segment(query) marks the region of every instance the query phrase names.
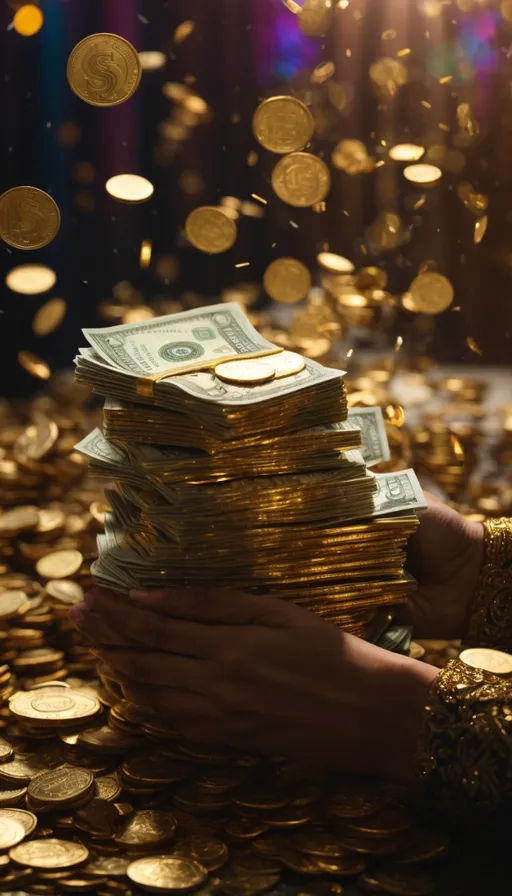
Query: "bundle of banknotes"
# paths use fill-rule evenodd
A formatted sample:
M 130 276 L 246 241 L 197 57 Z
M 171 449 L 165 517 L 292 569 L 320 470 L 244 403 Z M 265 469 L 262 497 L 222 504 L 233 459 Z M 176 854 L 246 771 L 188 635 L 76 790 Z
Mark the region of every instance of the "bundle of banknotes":
M 326 618 L 354 634 L 377 641 L 383 637 L 390 649 L 403 648 L 409 633 L 401 627 L 389 628 L 394 607 L 408 600 L 415 583 L 404 571 L 406 542 L 418 525 L 418 512 L 427 506 L 413 470 L 373 475 L 371 467 L 390 458 L 385 427 L 380 408 L 348 409 L 342 372 L 282 351 L 261 338 L 236 304 L 222 304 L 133 324 L 83 332 L 91 347 L 81 350 L 76 360 L 77 376 L 105 398 L 104 423 L 75 447 L 90 459 L 91 471 L 105 481 L 110 512 L 105 515 L 105 532 L 98 537 L 99 557 L 92 570 L 97 582 L 124 593 L 133 588 L 180 584 L 219 584 L 234 589 L 268 594 L 294 602 Z

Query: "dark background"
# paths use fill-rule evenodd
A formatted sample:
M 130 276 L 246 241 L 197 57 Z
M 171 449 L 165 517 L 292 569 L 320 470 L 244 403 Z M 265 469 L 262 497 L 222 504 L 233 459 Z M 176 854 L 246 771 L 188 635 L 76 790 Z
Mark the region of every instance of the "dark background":
M 441 360 L 507 364 L 512 358 L 512 154 L 511 27 L 492 4 L 464 15 L 453 2 L 438 16 L 427 19 L 418 0 L 353 0 L 337 17 L 337 26 L 325 41 L 304 37 L 280 0 L 40 0 L 46 21 L 40 33 L 27 39 L 9 28 L 17 0 L 0 0 L 0 189 L 31 183 L 51 193 L 61 207 L 62 227 L 57 239 L 44 250 L 27 253 L 0 247 L 0 369 L 4 394 L 22 393 L 40 387 L 17 363 L 19 349 L 33 350 L 55 369 L 69 364 L 82 340 L 80 327 L 101 324 L 96 308 L 119 281 L 128 281 L 150 301 L 157 297 L 177 298 L 186 290 L 208 298 L 243 279 L 258 282 L 269 260 L 289 253 L 303 259 L 316 271 L 315 254 L 325 244 L 360 264 L 378 264 L 387 269 L 393 294 L 406 289 L 421 263 L 430 260 L 455 283 L 457 309 L 435 318 L 428 353 Z M 313 148 L 327 157 L 341 137 L 358 137 L 373 149 L 406 139 L 453 149 L 457 103 L 471 101 L 481 133 L 463 147 L 464 171 L 445 174 L 440 185 L 426 192 L 425 205 L 417 212 L 412 207 L 417 195 L 390 166 L 354 178 L 336 171 L 326 213 L 291 209 L 274 198 L 268 178 L 277 158 L 261 150 L 255 167 L 247 166 L 248 153 L 257 148 L 250 122 L 259 99 L 282 88 L 302 96 L 312 68 L 325 59 L 336 62 L 336 78 L 351 86 L 354 98 L 343 116 L 333 110 Z M 141 50 L 161 49 L 169 57 L 165 69 L 143 73 L 140 89 L 130 101 L 112 110 L 92 108 L 76 98 L 66 82 L 66 62 L 73 45 L 95 30 L 117 32 Z M 187 247 L 181 232 L 186 215 L 197 205 L 216 203 L 225 194 L 248 200 L 253 192 L 269 200 L 264 219 L 242 218 L 236 247 L 224 256 L 211 258 Z M 169 159 L 159 147 L 161 126 L 173 104 L 162 94 L 162 84 L 194 75 L 194 89 L 210 104 L 211 114 Z M 367 75 L 371 61 L 405 47 L 412 49 L 406 60 L 411 80 L 391 103 L 379 104 Z M 379 210 L 398 211 L 412 234 L 408 244 L 392 252 L 366 258 L 361 247 L 364 232 Z M 4 287 L 4 274 L 15 264 L 35 261 L 47 262 L 59 274 L 55 289 L 43 296 L 21 297 Z M 155 196 L 143 206 L 125 206 L 111 199 L 103 187 L 108 176 L 128 172 L 143 174 L 155 184 Z M 489 229 L 481 246 L 473 246 L 474 217 L 456 195 L 461 179 L 489 197 Z M 52 296 L 62 296 L 68 303 L 67 319 L 55 333 L 43 338 L 34 336 L 31 324 L 35 310 Z M 415 352 L 415 335 L 410 315 L 403 312 L 390 336 L 406 333 L 405 350 Z M 153 263 L 148 271 L 140 270 L 139 252 L 142 239 L 153 240 Z M 174 41 L 175 28 L 186 19 L 195 21 L 195 32 L 180 45 Z M 156 265 L 160 256 L 173 256 L 175 270 L 166 283 Z M 190 172 L 200 176 L 203 186 L 190 195 L 181 186 Z M 477 340 L 483 359 L 466 348 L 467 336 Z M 77 134 L 71 146 L 65 137 L 71 121 Z M 440 76 L 453 75 L 450 84 L 439 84 Z M 84 182 L 83 161 L 91 164 Z M 392 28 L 397 37 L 381 37 Z M 242 272 L 234 265 L 250 261 Z M 438 127 L 447 121 L 450 133 Z

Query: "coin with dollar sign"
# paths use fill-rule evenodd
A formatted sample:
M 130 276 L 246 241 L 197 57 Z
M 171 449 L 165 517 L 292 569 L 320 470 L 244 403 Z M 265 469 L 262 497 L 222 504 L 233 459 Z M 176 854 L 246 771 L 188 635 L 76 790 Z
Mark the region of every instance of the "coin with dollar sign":
M 53 198 L 40 189 L 29 186 L 21 186 L 10 189 L 0 196 L 0 238 L 9 245 L 15 248 L 26 250 L 43 248 L 53 240 L 59 230 L 61 221 L 59 209 Z
M 128 41 L 118 35 L 107 33 L 98 33 L 86 37 L 75 46 L 68 60 L 67 75 L 69 83 L 74 93 L 90 105 L 107 107 L 121 104 L 130 98 L 135 92 L 140 82 L 142 69 L 138 53 Z
M 330 190 L 331 184 L 330 172 L 325 162 L 313 154 L 300 152 L 295 152 L 287 155 L 278 162 L 272 173 L 272 184 L 275 192 L 281 200 L 295 207 L 309 207 L 324 200 Z

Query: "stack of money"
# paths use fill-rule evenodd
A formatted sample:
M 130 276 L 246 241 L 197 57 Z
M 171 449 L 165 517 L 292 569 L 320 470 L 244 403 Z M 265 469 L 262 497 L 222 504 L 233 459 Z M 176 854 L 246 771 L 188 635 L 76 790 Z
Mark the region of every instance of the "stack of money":
M 98 582 L 124 593 L 135 587 L 212 583 L 291 600 L 362 637 L 373 637 L 383 618 L 389 623 L 389 608 L 407 600 L 414 584 L 403 570 L 406 541 L 418 524 L 416 512 L 425 506 L 421 489 L 412 470 L 374 476 L 367 467 L 390 458 L 385 429 L 379 408 L 356 409 L 348 414 L 342 371 L 331 369 L 276 347 L 259 336 L 236 304 L 226 304 L 133 324 L 83 332 L 92 348 L 82 349 L 76 360 L 77 376 L 106 398 L 103 432 L 97 429 L 76 446 L 77 451 L 91 458 L 94 471 L 110 483 L 106 495 L 113 512 L 105 513 L 105 533 L 98 537 L 99 559 L 91 570 Z

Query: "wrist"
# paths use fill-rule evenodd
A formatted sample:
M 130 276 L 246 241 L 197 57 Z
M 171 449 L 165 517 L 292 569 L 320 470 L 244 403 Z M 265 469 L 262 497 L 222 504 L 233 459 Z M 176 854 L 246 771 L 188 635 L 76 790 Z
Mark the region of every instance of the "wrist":
M 485 562 L 485 535 L 484 526 L 480 523 L 466 521 L 468 537 L 468 548 L 466 562 L 466 577 L 467 587 L 464 593 L 464 599 L 461 608 L 461 624 L 459 630 L 463 633 L 467 632 L 472 609 L 477 591 L 481 572 Z
M 433 682 L 441 671 L 436 667 L 401 656 L 390 654 L 384 678 L 383 713 L 382 751 L 378 759 L 379 773 L 388 778 L 408 782 L 414 779 L 416 759 L 425 710 L 429 700 L 429 695 Z

